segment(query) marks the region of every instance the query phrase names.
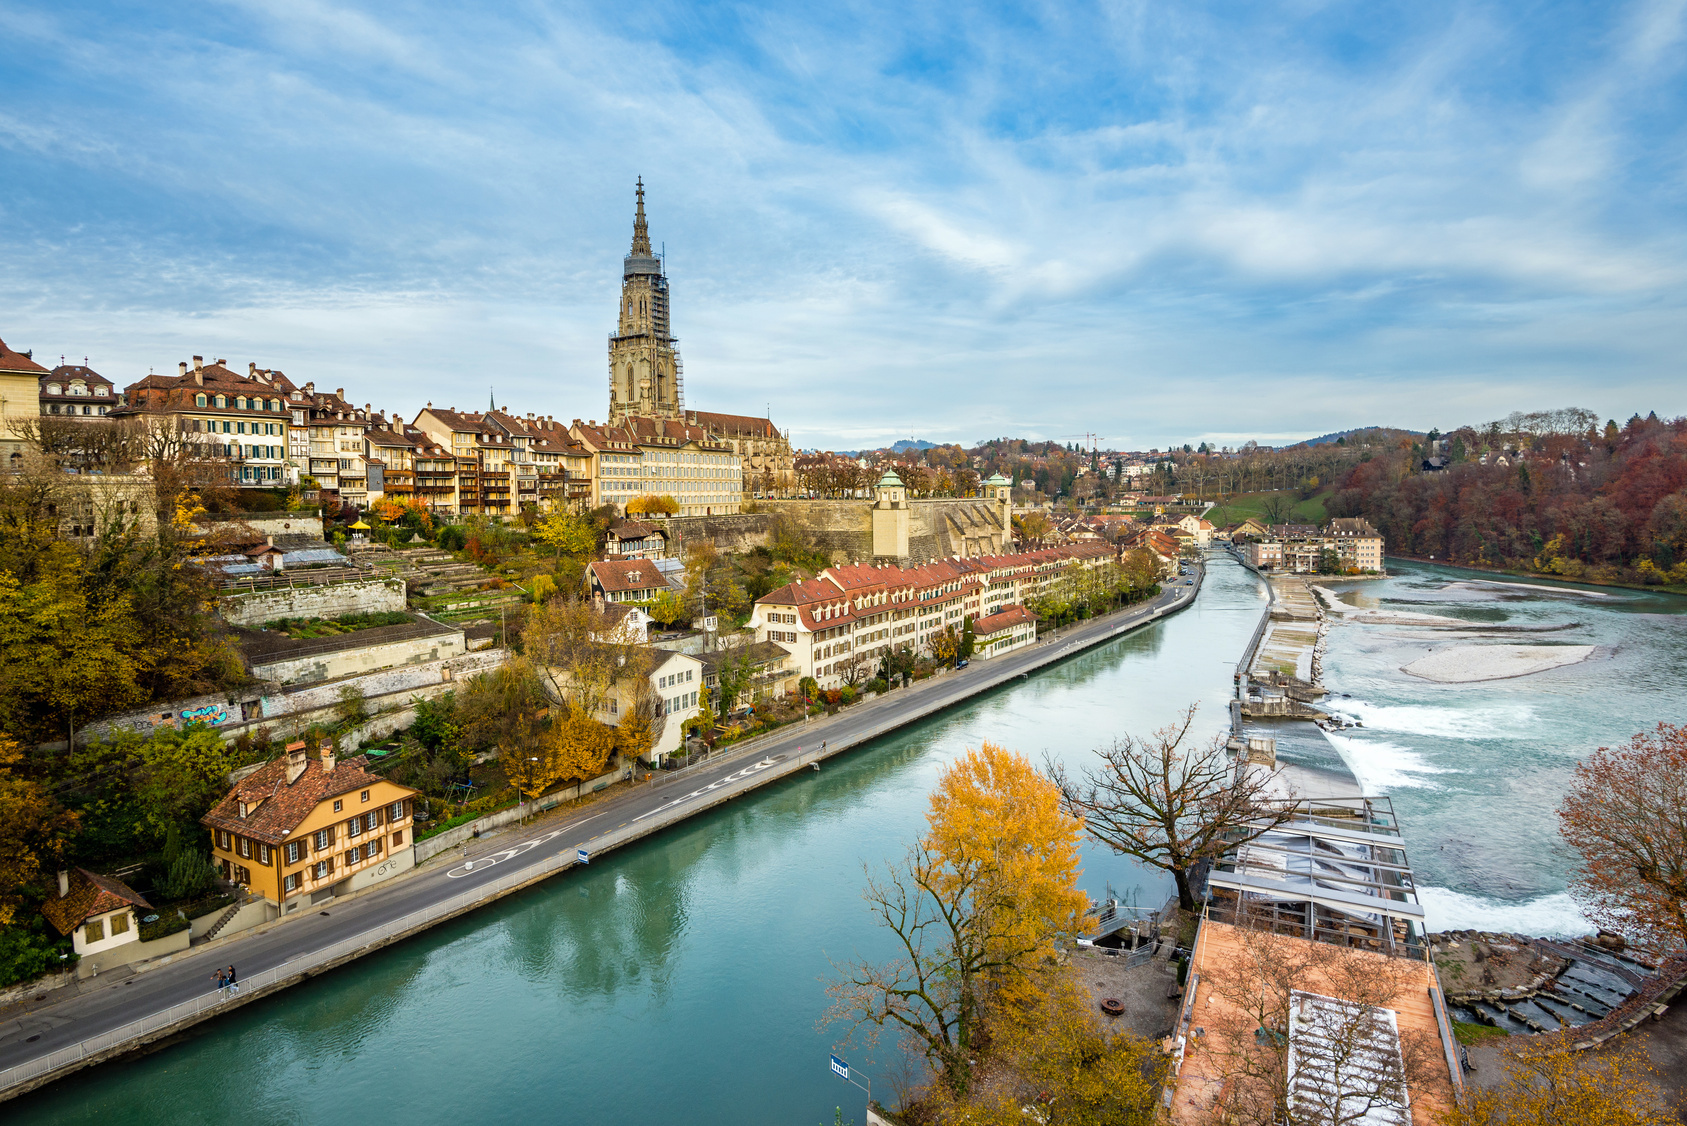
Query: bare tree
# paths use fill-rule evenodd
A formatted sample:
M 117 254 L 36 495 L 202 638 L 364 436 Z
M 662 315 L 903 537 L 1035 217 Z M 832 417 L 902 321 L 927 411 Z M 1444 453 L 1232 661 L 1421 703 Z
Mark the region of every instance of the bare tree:
M 1050 758 L 1047 768 L 1061 790 L 1068 811 L 1084 819 L 1089 834 L 1118 852 L 1169 872 L 1175 880 L 1181 908 L 1191 911 L 1197 906 L 1191 877 L 1197 867 L 1284 824 L 1294 816 L 1294 803 L 1276 790 L 1270 774 L 1248 770 L 1240 759 L 1232 764 L 1222 735 L 1199 747 L 1183 748 L 1198 708 L 1192 703 L 1179 719 L 1143 740 L 1130 735 L 1099 752 L 1102 762 L 1075 782 L 1067 777 L 1064 767 Z

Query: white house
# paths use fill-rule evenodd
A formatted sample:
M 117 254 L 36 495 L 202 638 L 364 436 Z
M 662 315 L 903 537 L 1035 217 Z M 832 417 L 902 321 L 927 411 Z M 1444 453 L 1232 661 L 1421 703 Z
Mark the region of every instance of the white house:
M 974 621 L 974 657 L 985 659 L 999 656 L 1032 645 L 1036 639 L 1036 615 L 1022 605 L 1014 605 Z
M 75 953 L 85 959 L 122 946 L 140 941 L 136 906 L 151 912 L 151 905 L 119 879 L 95 874 L 79 868 L 58 873 L 58 895 L 43 904 L 42 913 L 60 932 L 71 936 Z M 102 960 L 102 965 L 123 963 Z

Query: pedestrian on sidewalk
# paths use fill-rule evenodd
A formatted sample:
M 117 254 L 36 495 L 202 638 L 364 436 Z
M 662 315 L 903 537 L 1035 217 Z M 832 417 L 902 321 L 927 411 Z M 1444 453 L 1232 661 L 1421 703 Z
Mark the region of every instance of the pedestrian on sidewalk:
M 221 993 L 226 991 L 227 982 L 226 973 L 224 969 L 219 968 L 214 975 L 217 985 L 217 992 Z
M 235 967 L 231 964 L 227 969 L 228 983 L 231 994 L 236 994 L 240 991 L 237 982 L 237 975 Z

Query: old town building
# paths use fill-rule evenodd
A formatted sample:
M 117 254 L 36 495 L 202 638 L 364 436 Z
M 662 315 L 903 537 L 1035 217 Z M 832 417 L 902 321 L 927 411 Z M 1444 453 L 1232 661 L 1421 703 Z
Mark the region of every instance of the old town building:
M 991 627 L 1007 626 L 1009 642 L 1028 643 L 1021 619 L 996 617 L 1042 594 L 1047 584 L 1073 566 L 1094 567 L 1114 559 L 1112 546 L 1093 542 L 1021 553 L 940 559 L 911 567 L 865 563 L 828 567 L 812 580 L 796 581 L 757 599 L 749 622 L 759 640 L 777 643 L 791 653 L 793 667 L 800 676 L 813 676 L 822 688 L 835 688 L 868 677 L 886 652 L 906 645 L 918 656 L 933 656 L 937 639 L 952 631 L 959 635 L 967 619 L 996 618 Z
M 88 420 L 107 419 L 110 411 L 122 404 L 122 397 L 110 380 L 84 365 L 60 365 L 41 378 L 39 396 L 41 414 L 47 416 L 71 416 Z
M 281 914 L 354 891 L 409 869 L 414 863 L 411 833 L 414 791 L 370 772 L 361 757 L 339 762 L 331 749 L 315 760 L 307 758 L 303 742 L 290 745 L 286 753 L 242 780 L 201 821 L 211 833 L 212 859 L 226 878 L 265 898 Z
M 50 373 L 45 367 L 34 362 L 30 354 L 15 352 L 0 339 L 0 452 L 8 469 L 22 464 L 25 453 L 27 432 L 40 412 L 40 379 Z
M 200 356 L 194 356 L 191 368 L 183 361 L 176 376 L 151 374 L 125 388 L 123 405 L 108 412 L 111 418 L 131 417 L 178 428 L 189 440 L 198 444 L 207 459 L 226 461 L 229 481 L 242 488 L 281 488 L 288 483 L 290 437 L 294 407 L 305 395 L 280 373 L 253 371 L 244 376 L 228 368 L 221 358 L 207 365 Z

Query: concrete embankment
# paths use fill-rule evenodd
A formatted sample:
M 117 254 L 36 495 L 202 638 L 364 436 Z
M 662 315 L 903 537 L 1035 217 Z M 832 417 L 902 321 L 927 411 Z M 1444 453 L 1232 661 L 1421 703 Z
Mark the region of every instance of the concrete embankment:
M 1202 574 L 1194 586 L 1174 588 L 1160 600 L 1062 630 L 1032 646 L 846 709 L 825 721 L 782 729 L 709 762 L 543 822 L 472 845 L 486 852 L 470 859 L 445 853 L 428 865 L 346 902 L 368 906 L 336 909 L 332 922 L 313 913 L 308 926 L 326 930 L 320 939 L 291 940 L 272 956 L 258 954 L 263 944 L 218 952 L 218 960 L 267 967 L 244 976 L 238 995 L 210 992 L 199 982 L 192 997 L 177 979 L 194 974 L 189 965 L 169 970 L 170 983 L 154 987 L 151 1013 L 116 1027 L 100 1024 L 97 1010 L 60 1009 L 33 1013 L 58 1047 L 0 1072 L 0 1100 L 31 1090 L 85 1067 L 156 1043 L 232 1009 L 246 1005 L 541 882 L 578 863 L 576 849 L 587 851 L 591 859 L 659 832 L 743 794 L 817 765 L 817 759 L 841 754 L 1180 611 L 1195 602 Z M 265 928 L 272 937 L 282 935 L 293 922 Z M 53 1021 L 63 1030 L 55 1040 L 49 1030 Z

